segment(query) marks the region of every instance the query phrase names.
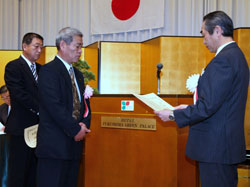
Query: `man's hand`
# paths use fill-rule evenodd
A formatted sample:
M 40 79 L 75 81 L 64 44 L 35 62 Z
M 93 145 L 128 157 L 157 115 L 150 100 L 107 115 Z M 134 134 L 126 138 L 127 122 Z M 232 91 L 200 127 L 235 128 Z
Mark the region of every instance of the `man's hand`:
M 170 121 L 169 118 L 169 116 L 172 112 L 172 110 L 169 110 L 165 109 L 167 110 L 158 111 L 154 111 L 154 112 L 161 120 L 165 122 Z
M 92 132 L 86 127 L 86 125 L 84 123 L 80 122 L 79 124 L 81 127 L 81 129 L 74 138 L 76 142 L 77 141 L 80 141 L 84 139 L 86 135 L 86 133 Z

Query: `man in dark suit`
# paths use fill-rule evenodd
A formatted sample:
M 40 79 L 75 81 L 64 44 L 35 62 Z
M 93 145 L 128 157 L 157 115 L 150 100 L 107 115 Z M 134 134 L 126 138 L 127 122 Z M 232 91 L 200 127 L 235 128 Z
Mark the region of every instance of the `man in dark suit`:
M 9 140 L 8 135 L 4 134 L 0 136 L 0 186 L 3 187 L 7 187 L 7 180 L 8 164 L 9 146 Z M 6 86 L 7 85 L 5 85 L 0 88 L 0 94 L 1 98 L 4 102 L 4 104 L 0 105 L 0 122 L 1 122 L 3 126 L 0 130 L 2 132 L 4 131 L 7 120 L 10 110 L 10 99 L 9 92 Z
M 164 121 L 175 120 L 179 128 L 189 126 L 189 135 L 186 147 L 186 153 L 188 157 L 199 162 L 199 167 L 202 187 L 236 187 L 238 182 L 237 169 L 237 164 L 245 160 L 246 154 L 244 131 L 244 119 L 246 103 L 248 93 L 249 77 L 249 68 L 243 53 L 238 46 L 233 40 L 233 23 L 229 16 L 221 11 L 216 11 L 204 16 L 201 33 L 204 38 L 203 42 L 211 52 L 216 52 L 215 56 L 207 66 L 204 72 L 199 79 L 197 89 L 198 99 L 194 105 L 181 105 L 176 107 L 174 111 L 166 110 L 154 112 Z
M 76 187 L 79 168 L 82 155 L 83 141 L 87 132 L 89 132 L 91 114 L 90 113 L 89 100 L 84 98 L 85 87 L 84 82 L 84 78 L 81 72 L 72 66 L 73 63 L 78 61 L 81 55 L 83 42 L 82 39 L 82 33 L 76 29 L 67 27 L 61 30 L 60 30 L 56 38 L 56 46 L 58 50 L 58 53 L 54 60 L 43 66 L 39 74 L 39 96 L 40 102 L 39 106 L 40 116 L 40 123 L 38 129 L 36 154 L 38 158 L 37 179 L 38 187 Z
M 11 97 L 11 111 L 9 115 L 5 130 L 8 135 L 9 133 L 10 141 L 9 166 L 8 181 L 9 187 L 34 187 L 35 183 L 36 159 L 34 149 L 27 146 L 24 139 L 24 129 L 38 123 L 39 119 L 38 93 L 37 74 L 42 66 L 35 62 L 35 61 L 39 59 L 43 45 L 43 38 L 39 35 L 35 33 L 28 33 L 23 36 L 22 46 L 23 52 L 19 58 L 12 61 L 7 64 L 5 70 L 5 81 Z

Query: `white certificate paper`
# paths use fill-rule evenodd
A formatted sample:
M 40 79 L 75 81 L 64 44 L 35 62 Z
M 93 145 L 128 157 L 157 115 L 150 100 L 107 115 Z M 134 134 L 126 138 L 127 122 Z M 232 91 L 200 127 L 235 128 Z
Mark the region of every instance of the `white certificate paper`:
M 156 111 L 158 111 L 166 109 L 170 110 L 174 110 L 174 107 L 172 106 L 168 103 L 162 99 L 154 93 L 149 93 L 151 94 L 140 95 L 136 94 L 132 94 L 147 105 L 151 108 Z
M 37 144 L 37 136 L 38 124 L 36 125 L 34 125 L 30 127 L 24 129 L 24 138 L 27 145 L 32 148 L 35 148 Z
M 3 130 L 5 126 L 0 122 L 0 135 L 5 134 L 4 130 Z

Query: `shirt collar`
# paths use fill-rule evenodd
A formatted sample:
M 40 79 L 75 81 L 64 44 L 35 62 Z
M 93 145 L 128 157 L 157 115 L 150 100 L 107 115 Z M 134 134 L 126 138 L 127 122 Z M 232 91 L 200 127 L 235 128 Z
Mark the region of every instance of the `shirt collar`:
M 231 41 L 222 45 L 218 48 L 215 56 L 225 47 L 230 44 L 235 42 L 236 41 Z
M 25 60 L 29 67 L 33 64 L 34 64 L 36 68 L 36 64 L 31 62 L 22 54 L 21 53 L 21 57 Z
M 73 65 L 70 65 L 58 55 L 56 55 L 58 59 L 59 58 L 65 66 L 68 71 L 69 73 L 69 71 L 72 66 Z

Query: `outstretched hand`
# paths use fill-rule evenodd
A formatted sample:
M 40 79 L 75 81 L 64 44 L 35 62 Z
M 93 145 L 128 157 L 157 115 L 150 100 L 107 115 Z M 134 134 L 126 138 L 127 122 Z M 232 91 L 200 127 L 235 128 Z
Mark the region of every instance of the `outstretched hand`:
M 167 110 L 155 111 L 154 112 L 161 120 L 165 122 L 170 121 L 169 118 L 169 116 L 172 112 L 172 110 L 169 110 L 165 109 Z

